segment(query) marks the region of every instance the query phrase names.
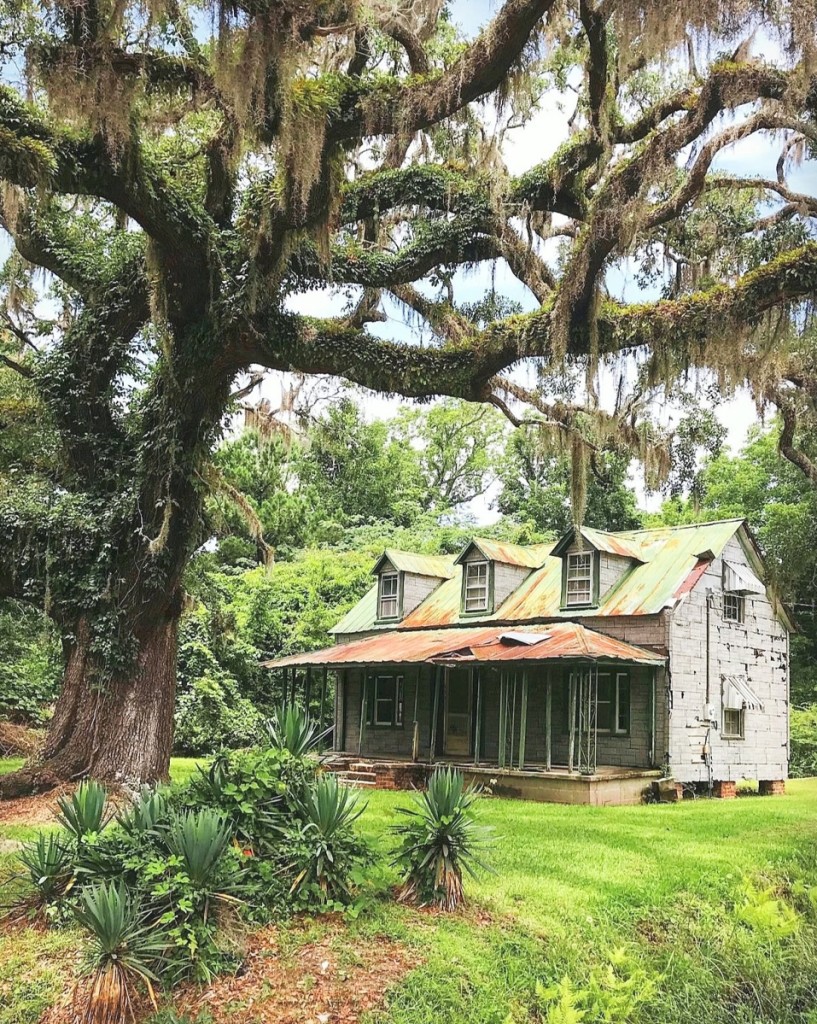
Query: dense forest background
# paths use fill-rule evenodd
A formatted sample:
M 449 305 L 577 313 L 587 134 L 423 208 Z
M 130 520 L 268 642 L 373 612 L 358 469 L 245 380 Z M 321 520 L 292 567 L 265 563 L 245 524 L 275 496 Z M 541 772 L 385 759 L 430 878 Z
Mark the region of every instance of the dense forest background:
M 258 666 L 266 658 L 327 645 L 329 629 L 370 587 L 373 560 L 387 545 L 438 554 L 456 552 L 473 533 L 527 543 L 555 538 L 570 525 L 577 484 L 570 456 L 538 429 L 512 428 L 496 409 L 451 400 L 401 411 L 387 421 L 366 418 L 362 393 L 349 389 L 283 416 L 256 408 L 244 417 L 249 425 L 234 432 L 215 450 L 212 495 L 207 504 L 210 540 L 196 554 L 186 576 L 187 605 L 181 628 L 175 748 L 178 753 L 198 754 L 248 741 L 276 699 L 269 673 Z M 817 575 L 817 489 L 778 451 L 780 424 L 776 420 L 755 428 L 737 454 L 724 449 L 724 430 L 711 410 L 689 402 L 674 431 L 673 466 L 656 511 L 646 512 L 637 504 L 629 456 L 609 442 L 588 467 L 580 484 L 586 525 L 613 530 L 745 516 L 768 558 L 769 568 L 801 627 L 792 644 L 793 733 L 796 773 L 817 772 L 817 615 L 814 598 Z M 58 639 L 48 619 L 29 605 L 0 600 L 0 718 L 35 726 L 46 724 L 60 684 L 62 662 Z M 7 485 L 22 486 L 18 466 L 35 452 L 46 470 L 52 447 L 47 425 L 24 383 L 0 370 L 0 472 Z M 492 525 L 475 524 L 474 507 L 499 514 Z

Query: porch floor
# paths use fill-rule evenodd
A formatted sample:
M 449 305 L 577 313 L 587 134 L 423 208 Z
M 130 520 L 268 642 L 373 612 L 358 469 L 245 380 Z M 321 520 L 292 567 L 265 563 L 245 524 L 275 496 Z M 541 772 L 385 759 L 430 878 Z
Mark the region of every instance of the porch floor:
M 454 757 L 414 761 L 407 757 L 368 757 L 351 752 L 338 752 L 327 756 L 325 763 L 327 769 L 339 773 L 347 783 L 367 787 L 397 790 L 421 788 L 435 766 L 448 765 L 461 769 L 467 780 L 484 786 L 497 796 L 513 797 L 543 802 L 603 805 L 640 803 L 649 787 L 665 774 L 659 769 L 647 767 L 638 768 L 599 764 L 593 774 L 582 774 L 575 770 L 571 773 L 566 766 L 527 765 L 523 768 L 502 768 L 488 762 L 477 763 Z

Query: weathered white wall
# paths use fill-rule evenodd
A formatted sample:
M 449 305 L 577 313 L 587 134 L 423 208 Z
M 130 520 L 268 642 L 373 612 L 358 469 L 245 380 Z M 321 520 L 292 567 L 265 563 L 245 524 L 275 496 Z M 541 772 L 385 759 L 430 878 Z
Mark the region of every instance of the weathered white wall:
M 765 595 L 746 595 L 744 623 L 723 620 L 722 557 L 714 560 L 695 587 L 671 613 L 669 634 L 671 706 L 669 712 L 669 764 L 675 778 L 683 782 L 706 781 L 709 773 L 701 755 L 708 731 L 704 722 L 706 698 L 707 591 L 713 594 L 710 612 L 710 697 L 718 727 L 709 732 L 714 780 L 738 781 L 742 778 L 770 780 L 787 778 L 788 757 L 788 636 L 786 628 L 775 616 L 772 605 Z M 764 706 L 762 711 L 745 710 L 745 739 L 726 740 L 719 735 L 723 717 L 722 675 L 743 675 Z M 736 536 L 728 544 L 722 556 L 735 563 L 750 564 Z
M 402 617 L 406 616 L 416 608 L 439 586 L 442 580 L 438 578 L 404 572 L 403 577 L 403 592 Z

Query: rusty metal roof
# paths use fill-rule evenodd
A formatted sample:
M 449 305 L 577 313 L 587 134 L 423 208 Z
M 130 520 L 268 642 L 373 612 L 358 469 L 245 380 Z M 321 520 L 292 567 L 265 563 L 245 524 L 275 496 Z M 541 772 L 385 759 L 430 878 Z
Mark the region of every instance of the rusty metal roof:
M 552 544 L 541 544 L 526 546 L 481 538 L 474 538 L 466 546 L 457 558 L 455 562 L 460 563 L 471 548 L 476 547 L 486 560 L 534 569 L 541 567 L 550 553 Z
M 523 627 L 509 635 L 506 629 L 496 626 L 414 631 L 395 631 L 264 663 L 267 668 L 315 666 L 363 666 L 368 665 L 508 661 L 538 662 L 555 660 L 612 661 L 653 665 L 663 664 L 665 656 L 604 635 L 574 622 L 551 623 L 546 629 Z M 520 642 L 520 634 L 531 632 L 533 643 Z
M 419 575 L 445 579 L 450 579 L 454 573 L 454 561 L 453 556 L 426 555 L 387 548 L 372 570 L 375 574 L 379 572 L 383 562 L 387 560 L 397 570 Z
M 633 563 L 610 590 L 602 595 L 598 607 L 583 609 L 562 609 L 561 604 L 562 560 L 552 554 L 543 556 L 541 563 L 498 608 L 476 620 L 473 615 L 463 617 L 461 609 L 461 565 L 455 565 L 452 578 L 443 581 L 425 600 L 399 623 L 398 629 L 433 629 L 438 627 L 539 621 L 627 615 L 632 616 L 656 614 L 673 605 L 683 594 L 685 580 L 689 589 L 697 583 L 700 575 L 689 581 L 690 573 L 704 561 L 720 555 L 729 540 L 738 532 L 746 533 L 746 544 L 752 544 L 742 520 L 731 520 L 603 535 L 611 551 L 615 540 L 618 555 L 629 550 Z M 393 624 L 386 627 L 376 625 L 376 587 L 333 628 L 335 633 L 348 634 L 395 628 Z M 538 559 L 544 546 L 537 545 L 532 549 Z M 599 540 L 600 531 L 593 531 L 594 542 Z

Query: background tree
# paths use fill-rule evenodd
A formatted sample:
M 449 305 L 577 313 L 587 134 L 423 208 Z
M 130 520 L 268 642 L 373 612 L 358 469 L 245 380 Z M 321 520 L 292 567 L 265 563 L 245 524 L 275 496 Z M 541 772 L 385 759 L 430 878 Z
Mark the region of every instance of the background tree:
M 639 351 L 655 379 L 672 379 L 691 365 L 717 368 L 723 378 L 768 380 L 764 359 L 774 347 L 757 325 L 776 312 L 785 319 L 815 293 L 817 243 L 770 234 L 768 199 L 777 202 L 791 223 L 810 223 L 815 204 L 786 184 L 786 154 L 815 142 L 814 7 L 800 0 L 669 5 L 623 1 L 506 0 L 476 40 L 458 40 L 442 3 L 250 1 L 212 9 L 176 3 L 159 7 L 100 1 L 9 0 L 0 10 L 3 84 L 0 88 L 0 221 L 16 248 L 2 281 L 14 319 L 4 335 L 2 363 L 32 383 L 58 441 L 53 472 L 30 472 L 25 486 L 4 492 L 0 509 L 0 594 L 46 604 L 64 642 L 65 678 L 40 763 L 0 783 L 4 795 L 82 774 L 135 783 L 165 774 L 171 743 L 183 571 L 206 533 L 203 504 L 215 481 L 207 467 L 240 374 L 251 365 L 344 377 L 376 391 L 494 403 L 518 422 L 518 403 L 530 402 L 544 421 L 571 431 L 577 455 L 583 450 L 575 409 L 520 389 L 509 373 L 521 361 L 581 364 L 591 376 L 599 360 Z M 710 256 L 703 289 L 648 304 L 623 305 L 603 293 L 606 270 L 682 225 L 713 191 L 755 194 L 751 230 L 770 239 L 745 272 Z M 546 90 L 569 80 L 578 102 L 570 136 L 556 154 L 517 178 L 507 174 L 501 157 L 503 133 L 528 121 Z M 501 258 L 526 286 L 537 308 L 487 323 L 467 318 L 453 300 L 458 268 Z M 757 133 L 784 137 L 782 174 L 775 182 L 737 182 L 711 170 L 723 147 Z M 383 339 L 368 330 L 388 296 L 423 320 L 430 344 Z M 338 319 L 294 313 L 288 298 L 324 285 L 357 289 L 354 309 Z M 717 46 L 749 38 L 758 25 L 782 39 L 775 62 L 752 59 L 748 42 L 724 60 Z M 652 438 L 634 427 L 625 402 L 619 424 L 629 443 L 648 459 Z M 48 311 L 34 300 L 36 273 L 50 274 Z M 558 258 L 548 258 L 552 238 L 562 242 Z

